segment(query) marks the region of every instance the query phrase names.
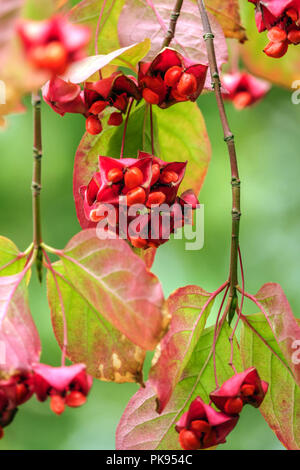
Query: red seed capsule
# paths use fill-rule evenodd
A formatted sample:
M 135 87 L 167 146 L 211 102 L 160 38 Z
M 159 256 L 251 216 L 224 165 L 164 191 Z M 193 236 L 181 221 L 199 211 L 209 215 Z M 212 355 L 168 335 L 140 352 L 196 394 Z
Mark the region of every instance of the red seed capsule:
M 123 176 L 124 177 L 122 169 L 118 168 L 114 168 L 108 171 L 107 177 L 108 181 L 112 182 L 113 183 L 117 183 L 123 180 Z
M 148 88 L 145 88 L 143 91 L 143 96 L 144 100 L 150 104 L 156 105 L 159 103 L 160 99 L 159 100 L 159 95 Z
M 212 430 L 208 433 L 204 435 L 203 440 L 203 446 L 204 448 L 208 448 L 216 445 L 217 441 L 217 434 L 215 430 L 214 429 L 210 429 Z
M 65 408 L 65 402 L 63 398 L 59 395 L 52 395 L 50 399 L 50 407 L 53 412 L 58 415 L 62 414 L 64 412 Z
M 180 79 L 182 75 L 183 72 L 181 67 L 177 66 L 173 66 L 168 69 L 164 77 L 164 81 L 167 86 L 172 87 L 176 85 Z
M 202 433 L 209 433 L 211 429 L 211 427 L 208 422 L 207 422 L 203 420 L 194 420 L 190 425 L 190 429 L 200 438 Z
M 182 429 L 184 430 L 181 430 L 179 436 L 179 440 L 181 447 L 185 450 L 197 450 L 201 448 L 201 444 L 199 439 L 196 437 L 195 433 L 186 429 Z
M 4 431 L 2 427 L 0 425 L 0 438 L 1 440 L 4 436 Z
M 132 245 L 136 248 L 143 248 L 147 245 L 147 241 L 145 239 L 139 238 L 130 238 L 130 241 Z
M 121 113 L 117 112 L 115 112 L 111 114 L 110 117 L 108 121 L 108 125 L 117 126 L 121 125 L 123 121 L 123 117 Z
M 283 57 L 286 53 L 288 49 L 288 41 L 283 41 L 285 42 L 279 42 L 275 43 L 271 42 L 266 46 L 263 52 L 268 56 L 274 58 L 279 58 Z
M 298 19 L 298 14 L 296 10 L 291 8 L 286 11 L 286 15 L 291 18 L 293 22 L 296 22 Z
M 49 45 L 36 47 L 31 54 L 31 59 L 34 65 L 38 68 L 47 69 L 52 71 L 53 73 L 58 74 L 65 72 L 67 65 L 67 52 L 63 45 L 58 41 L 53 41 L 48 44 Z
M 251 384 L 244 384 L 241 388 L 241 392 L 244 397 L 246 397 L 253 396 L 253 395 L 255 392 L 255 386 Z
M 160 205 L 164 203 L 166 199 L 166 195 L 162 192 L 160 191 L 156 191 L 158 192 L 154 192 L 150 193 L 146 204 L 148 206 L 146 207 L 156 206 Z
M 89 110 L 90 113 L 96 115 L 100 114 L 105 109 L 108 104 L 106 101 L 98 101 L 94 103 L 93 104 Z
M 170 170 L 164 170 L 161 175 L 160 178 L 160 182 L 167 184 L 175 183 L 177 182 L 179 178 L 178 174 L 174 171 Z
M 93 116 L 89 116 L 86 121 L 86 130 L 89 134 L 93 135 L 97 135 L 101 133 L 103 129 L 101 121 L 99 120 L 97 116 L 91 115 Z
M 294 29 L 296 30 L 291 30 L 288 34 L 288 40 L 295 45 L 296 45 L 300 43 L 300 30 Z
M 125 185 L 128 189 L 132 189 L 135 188 L 143 183 L 143 179 L 144 179 L 142 171 L 137 167 L 132 167 L 126 172 L 124 177 Z
M 233 98 L 233 102 L 236 108 L 240 110 L 243 109 L 251 104 L 252 100 L 252 97 L 250 93 L 248 92 L 239 92 L 241 93 L 237 93 L 235 97 Z
M 86 403 L 86 396 L 81 393 L 82 392 L 76 391 L 71 391 L 66 397 L 66 405 L 70 407 L 79 407 Z
M 287 39 L 287 35 L 286 32 L 279 27 L 277 25 L 269 30 L 267 36 L 269 40 L 270 41 L 275 43 L 284 41 Z
M 178 83 L 176 91 L 177 91 L 179 95 L 183 96 L 188 97 L 197 91 L 197 81 L 194 75 L 187 73 L 183 73 Z
M 235 398 L 229 398 L 226 402 L 224 408 L 225 412 L 230 415 L 232 415 L 239 414 L 241 411 L 243 407 L 243 401 L 241 398 L 237 397 Z
M 23 384 L 21 383 L 16 385 L 16 398 L 17 404 L 22 404 L 24 400 L 28 394 L 28 388 Z
M 160 176 L 160 168 L 159 164 L 156 164 L 156 163 L 152 165 L 152 177 L 151 181 L 150 186 L 153 186 L 158 180 Z
M 144 189 L 140 187 L 138 187 L 131 190 L 127 193 L 127 205 L 130 206 L 134 205 L 135 204 L 144 204 L 146 199 L 146 194 Z

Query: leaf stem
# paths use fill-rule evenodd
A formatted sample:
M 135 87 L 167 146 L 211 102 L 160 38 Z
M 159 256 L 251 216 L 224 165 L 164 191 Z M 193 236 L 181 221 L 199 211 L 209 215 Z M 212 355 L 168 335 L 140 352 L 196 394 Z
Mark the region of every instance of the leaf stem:
M 231 170 L 232 200 L 232 238 L 231 245 L 230 268 L 230 283 L 229 306 L 231 304 L 236 295 L 236 288 L 238 284 L 238 258 L 239 236 L 239 230 L 241 214 L 240 207 L 240 183 L 234 137 L 231 131 L 228 121 L 222 96 L 220 77 L 216 57 L 214 42 L 214 36 L 206 10 L 205 5 L 203 0 L 197 0 L 198 5 L 202 21 L 207 51 L 212 81 L 212 86 L 214 90 L 224 134 L 224 139 L 227 144 L 230 162 Z
M 162 48 L 168 47 L 173 39 L 175 35 L 175 32 L 178 19 L 179 18 L 183 2 L 183 0 L 176 0 L 176 3 L 173 12 L 171 13 L 169 27 L 166 33 L 166 35 L 163 43 Z
M 34 132 L 33 155 L 33 167 L 32 190 L 33 220 L 33 241 L 34 249 L 37 253 L 36 264 L 39 280 L 42 281 L 42 251 L 40 246 L 42 242 L 41 215 L 40 195 L 42 187 L 41 184 L 42 158 L 42 142 L 41 119 L 41 98 L 39 92 L 37 92 L 32 94 L 32 101 L 34 120 Z
M 134 100 L 132 97 L 131 99 L 127 113 L 124 126 L 122 142 L 121 150 L 120 155 L 120 159 L 122 159 L 124 155 L 125 141 L 128 124 L 129 118 L 133 104 Z
M 154 142 L 154 134 L 153 117 L 153 112 L 152 105 L 150 105 L 150 125 L 151 139 L 151 143 L 152 155 L 156 154 L 155 153 Z

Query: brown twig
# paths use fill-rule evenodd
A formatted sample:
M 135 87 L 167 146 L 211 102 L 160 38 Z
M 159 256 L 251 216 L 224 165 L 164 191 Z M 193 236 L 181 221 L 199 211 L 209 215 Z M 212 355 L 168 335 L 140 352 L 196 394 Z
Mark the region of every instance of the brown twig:
M 230 268 L 230 288 L 229 301 L 230 305 L 236 297 L 236 288 L 238 284 L 238 258 L 239 236 L 239 230 L 241 213 L 240 208 L 240 183 L 236 152 L 234 138 L 229 125 L 222 96 L 220 79 L 214 44 L 214 36 L 206 10 L 205 5 L 203 0 L 197 0 L 198 5 L 202 21 L 209 63 L 212 82 L 212 86 L 214 90 L 224 133 L 224 139 L 227 144 L 230 162 L 231 170 L 232 200 L 232 238 L 231 245 Z
M 183 2 L 183 0 L 176 0 L 176 3 L 173 12 L 171 13 L 169 27 L 166 34 L 162 47 L 162 48 L 167 47 L 169 46 L 175 35 L 175 32 L 178 19 L 179 18 Z

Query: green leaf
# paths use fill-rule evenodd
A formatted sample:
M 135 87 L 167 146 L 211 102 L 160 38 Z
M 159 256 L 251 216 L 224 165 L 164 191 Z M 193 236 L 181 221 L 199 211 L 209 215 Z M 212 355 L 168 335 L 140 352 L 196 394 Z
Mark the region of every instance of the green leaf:
M 197 286 L 186 286 L 175 291 L 166 301 L 166 308 L 171 318 L 171 323 L 168 332 L 162 340 L 157 349 L 157 356 L 154 360 L 152 369 L 150 370 L 149 379 L 150 385 L 156 390 L 158 402 L 158 412 L 161 413 L 167 404 L 181 376 L 183 371 L 191 356 L 204 328 L 213 304 L 213 300 L 207 305 L 211 295 Z
M 116 440 L 116 449 L 121 450 L 181 450 L 178 439 L 178 434 L 175 430 L 175 425 L 183 413 L 187 411 L 192 401 L 198 396 L 208 403 L 210 393 L 216 388 L 214 380 L 213 363 L 212 357 L 209 359 L 214 333 L 214 326 L 204 330 L 180 379 L 167 406 L 159 416 L 156 412 L 156 396 L 151 386 L 148 382 L 146 388 L 139 390 L 130 401 L 122 417 L 117 429 Z M 228 363 L 230 358 L 230 345 L 228 339 L 231 333 L 229 326 L 224 324 L 217 344 L 216 363 L 219 382 L 224 382 L 234 374 Z M 242 368 L 238 345 L 234 341 L 234 362 L 238 373 Z
M 149 272 L 144 263 L 131 249 L 125 241 L 120 239 L 101 239 L 97 237 L 97 232 L 94 228 L 79 233 L 70 241 L 61 256 L 68 278 L 80 294 L 85 297 L 92 307 L 101 314 L 116 328 L 135 344 L 146 350 L 153 350 L 156 346 L 165 332 L 166 322 L 162 309 L 164 300 L 161 286 L 157 278 Z
M 289 362 L 278 345 L 264 315 L 260 314 L 248 316 L 244 319 L 241 334 L 241 353 L 245 367 L 255 366 L 260 374 L 261 378 L 269 383 L 269 390 L 260 408 L 261 412 L 268 424 L 286 448 L 292 450 L 300 450 L 300 388 L 297 384 L 291 371 L 288 364 Z M 295 361 L 297 352 L 295 349 Z
M 157 122 L 160 153 L 160 158 L 167 161 L 188 161 L 186 173 L 184 180 L 180 188 L 183 191 L 191 188 L 198 194 L 203 184 L 208 168 L 211 156 L 211 147 L 204 119 L 201 112 L 196 103 L 186 102 L 179 103 L 165 110 L 155 107 L 154 112 Z
M 140 43 L 132 45 L 127 47 L 115 50 L 105 55 L 95 55 L 86 57 L 79 61 L 74 62 L 68 69 L 62 78 L 67 81 L 78 84 L 90 79 L 95 73 L 109 65 L 124 66 L 133 68 L 137 62 L 145 56 L 150 47 L 150 41 L 146 39 Z
M 47 278 L 48 299 L 51 311 L 53 328 L 60 347 L 63 348 L 63 338 L 64 334 L 62 308 L 56 283 L 57 281 L 62 299 L 67 327 L 67 336 L 68 340 L 67 355 L 73 363 L 86 363 L 88 373 L 97 378 L 106 381 L 113 381 L 118 383 L 131 382 L 142 382 L 142 369 L 145 356 L 145 352 L 128 340 L 106 320 L 104 316 L 91 305 L 85 292 L 80 293 L 69 280 L 62 262 L 58 262 L 52 265 L 56 275 L 56 282 L 52 273 L 48 269 Z
M 102 19 L 100 25 L 100 32 L 98 40 L 98 48 L 100 54 L 105 54 L 121 47 L 119 42 L 117 26 L 120 14 L 124 4 L 124 0 L 83 0 L 70 11 L 69 18 L 71 22 L 83 24 L 89 26 L 92 32 L 92 37 L 88 49 L 89 55 L 95 54 L 95 37 L 99 16 L 103 7 Z
M 14 243 L 10 240 L 4 237 L 0 236 L 0 276 L 8 276 L 16 274 L 23 270 L 26 261 L 25 257 L 23 257 L 18 249 Z M 3 269 L 4 265 L 6 267 Z

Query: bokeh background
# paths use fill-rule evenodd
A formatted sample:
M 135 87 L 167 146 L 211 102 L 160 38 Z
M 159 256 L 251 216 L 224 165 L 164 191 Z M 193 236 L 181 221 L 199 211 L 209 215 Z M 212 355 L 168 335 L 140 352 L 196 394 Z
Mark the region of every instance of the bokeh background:
M 242 182 L 242 203 L 241 246 L 244 260 L 247 290 L 255 294 L 264 282 L 279 282 L 285 291 L 296 315 L 300 312 L 299 282 L 300 278 L 300 252 L 299 248 L 300 226 L 300 189 L 299 181 L 300 169 L 299 146 L 300 107 L 291 103 L 292 90 L 283 90 L 274 87 L 268 96 L 255 107 L 238 113 L 230 104 L 226 105 L 236 139 Z M 189 284 L 197 284 L 208 290 L 213 290 L 227 278 L 228 270 L 231 222 L 231 199 L 229 166 L 214 97 L 209 94 L 199 98 L 199 105 L 205 117 L 213 149 L 212 160 L 205 183 L 200 195 L 201 203 L 205 204 L 205 247 L 197 252 L 184 250 L 184 242 L 172 240 L 159 249 L 153 270 L 160 278 L 166 296 L 179 287 Z M 114 437 L 116 426 L 129 399 L 138 387 L 134 385 L 118 385 L 95 381 L 87 405 L 79 409 L 69 409 L 59 418 L 49 410 L 49 403 L 42 404 L 33 399 L 22 407 L 13 425 L 5 429 L 5 439 L 0 441 L 0 449 L 81 449 L 114 449 Z M 72 196 L 72 172 L 74 155 L 84 130 L 84 119 L 80 116 L 68 115 L 62 118 L 42 104 L 44 149 L 42 207 L 44 240 L 51 245 L 62 249 L 70 238 L 80 230 L 76 217 Z M 31 218 L 32 112 L 28 98 L 26 114 L 10 117 L 7 130 L 0 133 L 0 233 L 10 238 L 23 250 L 30 244 L 32 235 Z M 222 449 L 283 449 L 257 410 L 247 407 L 241 417 L 239 425 L 229 437 Z M 34 274 L 30 287 L 30 301 L 32 312 L 41 336 L 43 347 L 42 360 L 54 365 L 60 365 L 60 353 L 52 332 L 49 309 L 46 298 L 45 283 L 40 287 Z M 247 304 L 248 313 L 253 312 Z

